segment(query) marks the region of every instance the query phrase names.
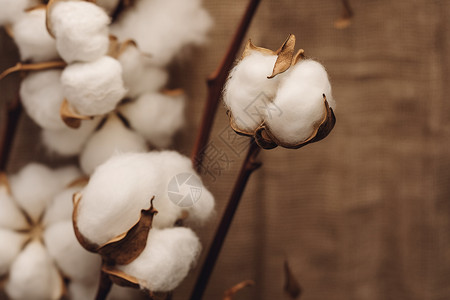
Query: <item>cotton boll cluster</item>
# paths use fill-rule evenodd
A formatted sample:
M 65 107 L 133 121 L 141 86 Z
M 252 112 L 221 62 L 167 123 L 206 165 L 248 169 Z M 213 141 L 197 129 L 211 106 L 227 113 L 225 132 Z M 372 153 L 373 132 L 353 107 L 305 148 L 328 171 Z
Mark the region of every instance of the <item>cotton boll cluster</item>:
M 276 96 L 272 103 L 268 106 L 268 110 L 274 110 L 276 106 L 282 113 L 266 119 L 266 123 L 271 132 L 283 143 L 296 144 L 306 140 L 311 136 L 316 128 L 318 122 L 322 121 L 326 113 L 324 103 L 323 95 L 326 95 L 329 106 L 333 108 L 335 104 L 331 94 L 331 88 L 326 71 L 320 63 L 312 60 L 303 60 L 294 66 L 286 76 L 281 84 Z
M 60 130 L 66 128 L 60 116 L 60 107 L 64 98 L 62 87 L 60 83 L 61 71 L 57 70 L 47 70 L 43 71 L 30 73 L 22 82 L 20 88 L 20 94 L 22 103 L 27 113 L 37 124 L 43 128 L 51 130 Z
M 184 116 L 185 98 L 184 94 L 172 95 L 168 95 L 160 93 L 146 93 L 137 98 L 135 101 L 124 105 L 120 108 L 121 113 L 129 120 L 130 126 L 141 134 L 148 141 L 154 146 L 161 148 L 167 148 L 172 142 L 173 135 L 184 125 Z
M 80 156 L 80 163 L 81 167 L 86 174 L 92 174 L 95 168 L 105 162 L 110 157 L 115 154 L 130 152 L 144 152 L 148 150 L 146 143 L 143 137 L 127 128 L 124 125 L 117 115 L 111 114 L 101 129 L 92 135 L 86 144 Z
M 2 179 L 0 183 L 0 201 L 2 208 L 0 215 L 8 216 L 0 221 L 0 276 L 8 275 L 5 286 L 7 294 L 13 299 L 60 299 L 64 290 L 63 275 L 72 280 L 87 282 L 94 280 L 99 272 L 101 260 L 97 255 L 88 252 L 79 245 L 76 239 L 71 218 L 73 208 L 70 204 L 72 200 L 72 193 L 82 188 L 73 186 L 67 189 L 68 184 L 74 181 L 80 175 L 80 171 L 72 166 L 53 170 L 39 164 L 30 164 L 10 178 L 9 182 Z M 8 224 L 8 219 L 13 224 Z
M 232 113 L 236 124 L 240 128 L 245 131 L 252 132 L 263 122 L 266 112 L 261 107 L 261 101 L 265 101 L 274 97 L 279 83 L 279 77 L 268 79 L 267 77 L 271 75 L 273 70 L 274 65 L 277 59 L 277 55 L 271 55 L 253 51 L 251 54 L 241 60 L 231 71 L 223 93 L 223 100 Z
M 135 40 L 139 46 L 141 50 L 152 55 L 157 63 L 165 65 L 171 61 L 175 55 L 181 51 L 184 46 L 191 45 L 198 45 L 204 43 L 206 38 L 206 34 L 212 25 L 212 21 L 210 16 L 202 6 L 200 0 L 187 0 L 183 1 L 173 0 L 138 0 L 135 5 L 126 11 L 117 22 L 111 26 L 111 32 L 122 40 L 131 39 Z
M 128 265 L 117 265 L 119 269 L 132 276 L 139 279 L 140 286 L 149 290 L 159 292 L 167 292 L 172 290 L 178 286 L 180 282 L 184 279 L 195 262 L 201 250 L 201 245 L 198 238 L 192 230 L 187 228 L 177 227 L 179 228 L 153 229 L 149 232 L 147 244 L 141 255 Z
M 82 115 L 99 115 L 107 113 L 113 110 L 126 93 L 122 78 L 122 69 L 120 63 L 111 57 L 104 56 L 97 60 L 92 62 L 80 62 L 69 65 L 64 70 L 61 77 L 64 95 L 72 106 Z
M 71 63 L 77 61 L 93 61 L 103 56 L 107 53 L 109 45 L 108 26 L 110 20 L 103 9 L 92 3 L 84 1 L 58 1 L 51 6 L 49 18 L 50 27 L 56 39 L 56 46 L 60 55 L 66 62 Z
M 0 11 L 0 26 L 14 23 L 18 19 L 24 14 L 26 9 L 33 6 L 37 4 L 38 0 L 0 0 L 0 7 L 2 8 Z
M 12 32 L 15 42 L 18 46 L 21 58 L 23 61 L 30 60 L 36 62 L 54 60 L 59 57 L 56 47 L 56 42 L 49 34 L 46 27 L 46 11 L 44 7 L 40 8 L 34 9 L 23 14 L 12 25 Z
M 141 210 L 150 208 L 150 199 L 155 196 L 153 203 L 158 212 L 153 221 L 153 228 L 164 228 L 173 226 L 177 219 L 182 217 L 184 211 L 188 212 L 193 217 L 201 215 L 203 220 L 212 214 L 214 206 L 214 200 L 211 194 L 202 186 L 202 193 L 200 198 L 194 206 L 187 208 L 179 207 L 169 199 L 167 190 L 170 180 L 176 175 L 182 173 L 196 174 L 188 158 L 172 151 L 125 154 L 114 156 L 104 164 L 98 167 L 92 176 L 89 183 L 82 192 L 82 199 L 79 204 L 77 225 L 80 231 L 87 239 L 96 244 L 100 245 L 129 230 L 139 219 Z M 200 209 L 204 210 L 201 214 L 196 211 Z

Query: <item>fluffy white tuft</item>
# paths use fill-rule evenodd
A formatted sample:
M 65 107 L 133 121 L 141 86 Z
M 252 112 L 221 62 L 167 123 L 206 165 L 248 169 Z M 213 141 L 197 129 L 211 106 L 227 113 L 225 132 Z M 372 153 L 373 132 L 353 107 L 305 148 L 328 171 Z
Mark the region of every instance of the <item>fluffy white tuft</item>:
M 55 153 L 59 155 L 66 156 L 74 156 L 79 154 L 83 148 L 86 142 L 93 132 L 97 126 L 100 120 L 97 118 L 93 120 L 86 120 L 82 121 L 80 128 L 74 129 L 67 127 L 60 130 L 48 130 L 44 129 L 42 132 L 42 141 L 46 148 Z
M 101 7 L 110 15 L 112 14 L 118 5 L 120 0 L 96 0 L 95 4 L 100 7 Z
M 59 57 L 56 47 L 56 42 L 49 34 L 46 27 L 46 11 L 43 7 L 42 9 L 35 9 L 26 13 L 13 24 L 12 29 L 14 40 L 18 47 L 22 61 L 31 60 L 36 62 L 53 60 Z
M 116 266 L 126 273 L 137 278 L 139 281 L 141 288 L 162 292 L 170 291 L 177 287 L 180 283 L 187 275 L 190 269 L 195 262 L 201 250 L 201 245 L 198 238 L 193 231 L 188 228 L 180 227 L 170 228 L 161 230 L 155 229 L 150 230 L 148 238 L 147 245 L 142 253 L 134 261 L 127 265 Z
M 60 108 L 64 98 L 62 87 L 60 81 L 61 71 L 57 70 L 44 70 L 46 71 L 32 72 L 21 82 L 20 91 L 21 100 L 29 116 L 40 126 L 45 129 L 56 130 L 64 129 L 66 126 L 60 116 Z
M 81 233 L 88 239 L 98 244 L 103 244 L 115 237 L 129 230 L 139 219 L 141 209 L 146 209 L 150 207 L 150 198 L 155 195 L 154 206 L 158 211 L 153 221 L 153 228 L 160 228 L 171 227 L 186 209 L 174 204 L 168 197 L 168 185 L 174 176 L 183 173 L 195 174 L 189 159 L 173 151 L 161 151 L 163 152 L 133 153 L 118 155 L 113 157 L 105 163 L 97 168 L 83 192 L 78 211 L 78 226 Z M 203 190 L 199 201 L 210 201 L 210 199 L 204 200 L 209 194 L 204 192 L 205 187 L 201 186 Z M 205 205 L 206 209 L 211 205 Z
M 0 0 L 0 8 L 1 6 L 0 15 L 0 26 L 13 23 L 19 19 L 25 14 L 25 10 L 38 2 L 34 0 Z
M 26 229 L 28 224 L 23 213 L 22 213 L 11 195 L 10 196 L 6 187 L 0 184 L 0 228 L 6 228 L 14 230 L 21 230 Z
M 171 61 L 176 54 L 181 52 L 182 48 L 190 44 L 198 45 L 204 43 L 206 39 L 206 35 L 212 24 L 212 20 L 207 11 L 203 8 L 200 0 L 138 0 L 134 7 L 128 9 L 116 23 L 112 25 L 111 31 L 122 40 L 130 38 L 136 41 L 141 50 L 152 55 L 157 63 L 164 65 Z
M 12 266 L 6 286 L 6 291 L 11 299 L 46 299 L 50 300 L 55 299 L 60 299 L 63 292 L 63 281 L 47 252 L 42 244 L 36 240 L 27 245 L 25 249 L 18 255 Z
M 171 96 L 158 93 L 148 93 L 141 96 L 133 102 L 128 103 L 119 109 L 129 121 L 131 126 L 142 135 L 153 145 L 160 148 L 167 148 L 172 142 L 173 136 L 184 124 L 185 95 Z
M 269 105 L 268 110 L 280 110 L 280 115 L 275 114 L 270 117 L 266 118 L 266 123 L 270 130 L 280 141 L 292 144 L 296 144 L 304 141 L 312 135 L 314 130 L 315 125 L 323 119 L 326 112 L 323 99 L 323 94 L 325 94 L 330 107 L 334 107 L 335 103 L 331 93 L 331 86 L 325 68 L 318 62 L 311 60 L 303 60 L 293 67 L 282 81 L 274 101 Z
M 254 51 L 238 63 L 230 73 L 228 80 L 223 93 L 223 100 L 232 113 L 237 126 L 241 129 L 252 132 L 261 124 L 268 112 L 265 108 L 270 102 L 275 95 L 279 82 L 280 74 L 274 78 L 270 79 L 266 77 L 271 75 L 277 58 L 277 55 L 267 55 Z
M 136 47 L 129 45 L 126 49 L 118 58 L 118 59 L 122 66 L 123 72 L 122 74 L 128 97 L 134 98 L 146 92 L 156 92 L 166 84 L 168 77 L 167 71 L 157 66 L 152 57 L 143 53 Z
M 80 191 L 80 187 L 71 187 L 73 188 L 68 188 L 62 191 L 56 195 L 52 201 L 47 207 L 44 217 L 43 221 L 44 227 L 54 223 L 67 220 L 71 220 L 73 211 L 73 194 Z
M 25 234 L 18 233 L 7 229 L 0 228 L 0 276 L 3 276 L 8 273 L 10 267 L 14 260 L 20 252 L 27 238 Z
M 63 167 L 56 169 L 53 170 L 53 174 L 56 179 L 57 179 L 59 188 L 57 189 L 58 194 L 61 190 L 65 188 L 76 179 L 78 179 L 82 174 L 80 170 L 77 167 L 73 166 L 65 166 L 67 167 Z
M 81 280 L 90 281 L 95 279 L 98 275 L 100 271 L 101 259 L 99 255 L 87 251 L 79 244 L 75 235 L 71 218 L 69 220 L 56 223 L 46 228 L 44 234 L 44 240 L 50 255 L 56 263 L 60 270 L 68 277 L 75 280 Z
M 87 174 L 94 172 L 95 168 L 103 163 L 110 158 L 114 154 L 130 152 L 144 152 L 148 150 L 145 140 L 137 133 L 125 127 L 122 121 L 118 118 L 116 114 L 111 114 L 101 129 L 93 134 L 86 144 L 80 156 L 80 164 L 83 171 Z
M 64 95 L 77 111 L 83 115 L 99 115 L 107 113 L 113 110 L 126 93 L 122 78 L 122 69 L 120 63 L 116 60 L 108 56 L 104 56 L 94 62 L 75 63 L 70 65 L 65 68 L 62 74 L 61 79 Z
M 71 63 L 75 61 L 92 61 L 97 59 L 106 54 L 109 46 L 108 27 L 110 20 L 108 16 L 103 9 L 92 3 L 83 1 L 61 1 L 54 4 L 50 14 L 50 20 L 54 34 L 56 38 L 56 46 L 60 55 L 66 62 Z

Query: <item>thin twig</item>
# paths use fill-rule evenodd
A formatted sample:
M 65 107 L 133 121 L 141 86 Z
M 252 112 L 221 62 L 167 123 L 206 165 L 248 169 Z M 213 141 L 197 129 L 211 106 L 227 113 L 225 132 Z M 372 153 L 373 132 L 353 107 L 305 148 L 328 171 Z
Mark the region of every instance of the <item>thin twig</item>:
M 1 111 L 0 122 L 1 122 L 0 129 L 0 172 L 6 171 L 7 164 L 9 159 L 14 140 L 22 110 L 22 107 L 20 102 L 20 98 L 17 96 L 15 100 L 9 104 L 5 103 Z
M 254 285 L 256 283 L 252 280 L 246 280 L 237 284 L 229 289 L 225 291 L 223 300 L 232 300 L 235 294 L 246 287 Z
M 104 300 L 106 299 L 108 294 L 110 291 L 112 286 L 112 282 L 109 276 L 109 275 L 102 271 L 101 271 L 99 284 L 95 300 Z
M 260 151 L 259 147 L 252 138 L 251 141 L 250 146 L 246 157 L 244 161 L 226 208 L 219 225 L 203 265 L 190 299 L 193 300 L 197 300 L 201 299 L 205 290 L 221 249 L 242 196 L 249 178 L 252 173 L 262 165 L 261 163 L 256 161 L 256 158 Z
M 253 17 L 260 2 L 260 0 L 250 0 L 246 10 L 236 31 L 227 52 L 223 58 L 221 63 L 217 69 L 207 78 L 208 93 L 207 100 L 204 109 L 199 133 L 197 135 L 191 158 L 195 169 L 199 172 L 202 161 L 205 148 L 209 139 L 218 105 L 219 105 L 222 91 L 227 78 L 228 73 L 232 66 Z

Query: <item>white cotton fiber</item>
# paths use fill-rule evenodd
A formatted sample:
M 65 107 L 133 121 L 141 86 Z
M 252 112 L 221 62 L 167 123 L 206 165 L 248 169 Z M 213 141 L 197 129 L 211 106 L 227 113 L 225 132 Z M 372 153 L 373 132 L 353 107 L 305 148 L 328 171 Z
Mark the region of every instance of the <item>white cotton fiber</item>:
M 0 228 L 6 228 L 14 230 L 22 230 L 28 228 L 28 223 L 23 214 L 20 210 L 17 204 L 13 198 L 8 192 L 6 187 L 0 184 Z
M 78 129 L 73 129 L 66 126 L 66 127 L 60 130 L 48 130 L 44 129 L 42 132 L 42 141 L 46 148 L 52 152 L 62 156 L 74 156 L 80 153 L 89 137 L 94 131 L 98 124 L 100 120 L 97 118 L 93 120 L 82 120 L 81 125 Z
M 33 0 L 0 0 L 0 26 L 14 23 L 17 20 L 24 14 L 26 9 L 33 5 L 35 5 L 37 1 Z
M 6 292 L 11 299 L 36 299 L 57 300 L 62 296 L 63 290 L 63 281 L 59 274 L 57 269 L 41 243 L 37 241 L 33 241 L 27 245 L 25 249 L 19 254 L 12 265 L 8 280 L 6 284 Z
M 69 299 L 74 300 L 80 300 L 95 299 L 96 294 L 97 290 L 97 283 L 91 283 L 83 281 L 79 281 L 71 280 L 68 287 L 68 291 Z
M 21 169 L 19 173 L 11 177 L 10 178 L 10 182 L 12 193 L 17 202 L 20 206 L 34 221 L 38 220 L 44 211 L 47 204 L 52 200 L 54 196 L 61 188 L 58 178 L 55 178 L 52 170 L 43 165 L 35 163 L 31 163 Z
M 123 83 L 122 76 L 122 69 L 120 63 L 116 60 L 108 56 L 104 56 L 93 62 L 80 62 L 72 64 L 66 67 L 62 73 L 61 80 L 63 87 L 63 92 L 65 97 L 76 110 L 78 112 L 83 115 L 93 116 L 107 113 L 113 110 L 126 93 Z
M 46 71 L 33 72 L 29 73 L 23 80 L 20 87 L 20 94 L 21 100 L 28 115 L 42 128 L 53 130 L 57 130 L 64 129 L 66 126 L 62 120 L 60 114 L 60 108 L 64 98 L 62 87 L 60 82 L 61 72 L 60 70 L 44 70 Z
M 136 41 L 141 50 L 152 55 L 157 63 L 164 65 L 171 61 L 176 54 L 181 52 L 182 48 L 187 45 L 198 45 L 204 43 L 206 39 L 206 35 L 212 24 L 212 20 L 207 11 L 203 8 L 200 0 L 138 0 L 134 7 L 127 10 L 111 28 L 112 33 L 117 36 L 122 40 L 131 38 Z
M 84 1 L 61 1 L 53 4 L 50 15 L 50 23 L 54 34 L 56 38 L 56 46 L 60 55 L 66 62 L 71 63 L 75 61 L 92 61 L 97 59 L 106 54 L 109 46 L 108 27 L 110 20 L 103 9 L 92 3 Z
M 56 47 L 56 43 L 54 38 L 52 38 L 48 32 L 46 25 L 46 12 L 45 8 L 41 8 L 32 10 L 26 13 L 15 22 L 12 24 L 12 31 L 14 38 L 14 40 L 18 47 L 22 61 L 31 60 L 35 62 L 55 60 L 59 57 Z
M 59 187 L 57 191 L 58 193 L 63 189 L 65 188 L 76 179 L 77 179 L 82 176 L 81 172 L 77 167 L 73 166 L 65 166 L 67 167 L 63 167 L 56 169 L 53 170 L 53 174 L 56 179 L 57 179 L 58 183 L 58 187 Z
M 95 3 L 97 6 L 101 7 L 110 15 L 112 14 L 118 5 L 120 0 L 96 0 Z
M 56 263 L 65 276 L 74 280 L 83 280 L 87 281 L 95 280 L 100 271 L 101 258 L 98 254 L 91 253 L 86 250 L 79 244 L 74 232 L 72 221 L 70 218 L 69 220 L 55 223 L 46 228 L 44 234 L 44 241 L 47 249 L 50 255 Z
M 155 196 L 153 204 L 158 211 L 153 220 L 153 228 L 160 228 L 171 227 L 182 215 L 185 209 L 177 205 L 169 199 L 168 190 L 169 183 L 175 175 L 182 173 L 195 173 L 188 158 L 173 151 L 167 151 L 159 152 L 155 151 L 148 153 L 130 153 L 115 156 L 102 165 L 98 167 L 90 179 L 89 183 L 83 191 L 79 206 L 78 217 L 78 226 L 81 233 L 92 242 L 99 244 L 103 244 L 115 237 L 129 230 L 139 219 L 141 209 L 149 209 L 151 196 Z M 199 201 L 208 196 L 208 193 L 202 193 Z M 206 189 L 202 185 L 200 189 Z M 204 206 L 208 208 L 209 204 Z
M 195 262 L 201 250 L 201 245 L 198 238 L 192 230 L 182 227 L 170 228 L 161 230 L 155 229 L 150 229 L 146 247 L 139 257 L 127 265 L 117 265 L 119 269 L 132 276 L 136 277 L 139 281 L 141 288 L 145 288 L 151 291 L 166 292 L 175 289 L 187 275 L 190 269 Z
M 123 71 L 122 75 L 126 89 L 127 87 L 127 97 L 134 98 L 146 92 L 155 92 L 162 88 L 166 84 L 168 77 L 167 71 L 157 66 L 152 57 L 143 53 L 134 45 L 129 45 L 125 50 L 117 59 L 121 63 Z
M 116 114 L 111 114 L 106 122 L 100 130 L 96 131 L 90 138 L 86 144 L 80 156 L 80 165 L 83 171 L 87 174 L 94 172 L 95 168 L 103 163 L 115 154 L 131 152 L 144 152 L 148 150 L 145 140 L 140 135 L 126 127 Z
M 281 114 L 266 118 L 266 123 L 272 133 L 282 142 L 292 144 L 297 144 L 306 140 L 313 134 L 314 130 L 323 119 L 326 113 L 323 97 L 324 93 L 331 108 L 334 107 L 335 103 L 331 93 L 331 87 L 325 68 L 319 63 L 312 60 L 303 60 L 293 67 L 282 81 L 276 96 L 273 102 L 269 107 L 276 106 L 281 112 Z
M 175 133 L 183 127 L 185 119 L 184 117 L 185 99 L 185 95 L 181 94 L 176 96 L 171 96 L 158 93 L 146 93 L 134 101 L 120 107 L 120 110 L 129 121 L 132 128 L 133 128 L 145 137 L 145 139 L 158 148 L 166 148 L 171 145 Z
M 46 226 L 58 222 L 72 219 L 73 207 L 73 194 L 80 191 L 81 187 L 71 187 L 73 188 L 68 188 L 62 191 L 55 196 L 50 204 L 48 205 L 44 215 L 43 224 Z
M 0 276 L 3 276 L 8 273 L 10 267 L 14 260 L 20 252 L 27 238 L 25 234 L 15 232 L 11 230 L 0 228 Z
M 268 55 L 252 50 L 251 54 L 242 59 L 233 69 L 230 74 L 223 93 L 223 99 L 226 105 L 230 110 L 239 129 L 249 132 L 252 132 L 262 123 L 268 112 L 266 107 L 272 100 L 276 92 L 281 74 L 271 79 L 266 78 L 272 74 L 277 55 Z

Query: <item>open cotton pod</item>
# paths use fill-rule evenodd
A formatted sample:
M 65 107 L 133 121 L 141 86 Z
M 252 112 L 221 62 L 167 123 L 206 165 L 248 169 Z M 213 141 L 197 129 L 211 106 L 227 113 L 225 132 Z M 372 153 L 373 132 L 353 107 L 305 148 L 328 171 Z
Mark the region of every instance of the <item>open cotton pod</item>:
M 206 39 L 206 35 L 212 24 L 212 19 L 205 9 L 203 8 L 200 0 L 186 0 L 182 1 L 174 0 L 137 0 L 135 5 L 127 9 L 114 24 L 111 25 L 111 32 L 121 40 L 132 39 L 136 41 L 142 51 L 151 55 L 159 65 L 167 65 L 173 58 L 178 53 L 187 45 L 200 45 L 204 43 Z
M 26 9 L 38 4 L 38 0 L 0 0 L 0 8 L 1 6 L 0 15 L 0 26 L 8 25 L 13 23 L 22 17 Z
M 129 40 L 122 43 L 118 58 L 117 58 L 121 65 L 123 70 L 122 75 L 127 92 L 126 97 L 135 98 L 144 93 L 151 92 L 155 92 L 161 89 L 166 84 L 168 77 L 167 71 L 157 65 L 154 58 L 151 55 L 143 53 L 134 42 Z
M 108 116 L 107 119 L 101 128 L 92 135 L 87 142 L 80 156 L 80 165 L 83 171 L 87 174 L 92 174 L 97 166 L 102 164 L 115 154 L 131 152 L 144 152 L 148 150 L 145 140 L 140 135 L 126 127 L 122 120 L 114 113 Z
M 93 116 L 105 114 L 115 109 L 116 105 L 121 101 L 126 92 L 122 78 L 122 69 L 120 63 L 116 60 L 107 56 L 103 56 L 97 60 L 90 62 L 80 62 L 71 64 L 64 69 L 61 78 L 64 96 L 71 105 L 79 114 L 87 116 Z
M 139 285 L 141 289 L 146 289 L 153 292 L 169 292 L 176 288 L 187 275 L 189 271 L 195 263 L 201 251 L 201 245 L 198 238 L 190 228 L 176 227 L 175 228 L 157 229 L 150 230 L 147 241 L 147 245 L 141 254 L 133 261 L 126 265 L 116 265 L 114 270 L 105 266 L 103 270 L 107 273 L 111 274 L 113 278 L 122 279 L 123 281 L 117 280 L 119 283 L 127 280 L 130 285 L 135 284 Z
M 127 103 L 119 107 L 119 111 L 126 117 L 129 122 L 131 127 L 141 134 L 151 145 L 160 148 L 166 148 L 172 144 L 174 134 L 181 129 L 184 124 L 185 95 L 181 90 L 173 93 L 164 93 L 152 92 L 143 94 L 135 100 Z
M 41 127 L 46 129 L 55 130 L 64 129 L 66 126 L 62 120 L 59 112 L 61 104 L 64 98 L 62 87 L 60 82 L 61 70 L 43 70 L 45 71 L 31 72 L 25 77 L 21 83 L 20 90 L 21 101 L 28 115 Z
M 109 17 L 103 9 L 93 3 L 85 1 L 68 1 L 56 0 L 50 2 L 47 8 L 47 26 L 50 33 L 55 37 L 57 49 L 60 55 L 66 62 L 71 63 L 77 61 L 94 61 L 107 53 L 109 45 L 109 38 L 108 25 L 110 21 Z
M 46 27 L 46 11 L 45 7 L 40 7 L 30 10 L 23 14 L 12 25 L 11 29 L 15 42 L 18 47 L 20 55 L 22 61 L 30 60 L 36 62 L 54 60 L 60 57 L 59 56 L 56 47 L 56 42 L 49 34 Z

